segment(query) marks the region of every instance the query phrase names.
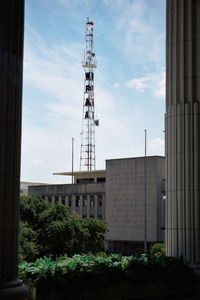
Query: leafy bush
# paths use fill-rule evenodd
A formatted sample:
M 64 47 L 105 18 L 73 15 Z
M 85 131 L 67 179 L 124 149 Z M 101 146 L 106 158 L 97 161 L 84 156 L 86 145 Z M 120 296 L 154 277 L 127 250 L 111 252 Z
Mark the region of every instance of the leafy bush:
M 161 281 L 171 285 L 175 284 L 179 285 L 191 282 L 194 280 L 193 272 L 182 260 L 171 257 L 161 257 L 149 256 L 145 254 L 138 256 L 123 256 L 116 254 L 102 256 L 102 255 L 75 255 L 72 257 L 60 257 L 55 261 L 49 258 L 39 259 L 31 263 L 24 262 L 20 264 L 19 269 L 20 276 L 27 285 L 39 287 L 43 289 L 46 286 L 67 290 L 68 292 L 79 289 L 89 289 L 106 285 L 122 281 L 127 280 L 132 284 L 142 284 L 153 281 Z
M 165 255 L 165 243 L 157 243 L 155 244 L 151 247 L 150 254 L 156 256 L 161 256 Z

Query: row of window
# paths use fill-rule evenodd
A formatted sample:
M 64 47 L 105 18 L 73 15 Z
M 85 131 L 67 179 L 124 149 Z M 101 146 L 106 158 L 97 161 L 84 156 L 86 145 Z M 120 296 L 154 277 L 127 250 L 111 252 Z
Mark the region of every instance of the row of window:
M 88 200 L 88 198 L 87 195 L 83 195 L 82 198 L 82 206 L 85 207 L 88 205 L 88 201 L 89 199 L 89 203 L 90 207 L 94 207 L 95 205 L 95 197 L 94 195 L 90 195 Z M 75 205 L 76 207 L 80 207 L 81 205 L 81 200 L 79 195 L 76 195 L 75 198 Z M 102 206 L 102 195 L 97 195 L 97 206 L 100 207 Z M 72 205 L 72 197 L 70 194 L 68 197 L 68 206 L 71 207 Z M 66 198 L 65 196 L 61 196 L 61 201 L 65 206 L 66 204 L 65 202 Z M 59 196 L 54 196 L 54 200 L 56 204 L 57 203 L 59 202 Z M 48 196 L 48 200 L 51 204 L 52 200 L 52 196 Z
M 77 179 L 76 182 L 77 183 L 94 183 L 95 181 L 95 179 L 93 178 L 85 178 L 81 179 Z M 97 183 L 105 182 L 106 180 L 106 178 L 104 177 L 97 177 L 96 180 Z

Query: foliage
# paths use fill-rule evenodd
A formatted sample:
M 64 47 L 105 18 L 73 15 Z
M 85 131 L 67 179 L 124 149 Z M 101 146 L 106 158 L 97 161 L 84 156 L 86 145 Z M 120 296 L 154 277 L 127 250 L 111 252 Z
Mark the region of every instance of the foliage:
M 35 260 L 37 258 L 45 256 L 51 256 L 54 258 L 65 254 L 70 255 L 89 252 L 94 253 L 103 250 L 104 235 L 106 231 L 106 226 L 104 221 L 92 219 L 80 219 L 78 216 L 70 215 L 66 206 L 60 203 L 54 204 L 50 204 L 39 196 L 34 195 L 29 197 L 21 197 L 20 206 L 21 227 L 20 236 L 20 261 L 24 260 L 31 261 Z
M 116 254 L 102 256 L 102 255 L 75 255 L 72 257 L 60 257 L 55 261 L 49 258 L 39 259 L 31 263 L 24 262 L 19 265 L 19 273 L 24 282 L 30 286 L 34 286 L 42 288 L 45 286 L 49 287 L 49 283 L 54 287 L 70 290 L 74 290 L 74 285 L 76 290 L 85 289 L 93 287 L 101 287 L 101 286 L 115 283 L 119 284 L 120 281 L 128 280 L 132 284 L 144 284 L 152 281 L 156 282 L 158 281 L 166 283 L 169 285 L 187 284 L 194 280 L 193 271 L 180 259 L 163 256 L 158 257 L 154 256 L 149 256 L 145 254 L 138 256 L 123 256 Z
M 37 257 L 39 253 L 38 250 L 38 246 L 36 241 L 37 239 L 37 233 L 29 226 L 27 222 L 20 222 L 20 226 L 19 245 L 19 259 L 20 261 L 25 260 L 34 260 L 36 256 Z
M 157 243 L 153 245 L 150 251 L 151 256 L 152 255 L 159 256 L 165 255 L 165 243 Z

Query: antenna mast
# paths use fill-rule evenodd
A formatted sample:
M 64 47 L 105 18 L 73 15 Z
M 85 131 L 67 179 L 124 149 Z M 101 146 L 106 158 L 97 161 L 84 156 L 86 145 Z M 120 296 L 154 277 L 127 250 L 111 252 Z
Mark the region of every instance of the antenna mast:
M 95 157 L 95 126 L 99 126 L 99 120 L 96 120 L 94 114 L 95 114 L 94 97 L 94 70 L 96 66 L 95 54 L 93 50 L 93 31 L 94 23 L 87 17 L 85 38 L 86 42 L 86 49 L 82 66 L 84 69 L 84 87 L 83 108 L 82 123 L 81 140 L 80 163 L 80 170 L 95 170 L 96 166 Z

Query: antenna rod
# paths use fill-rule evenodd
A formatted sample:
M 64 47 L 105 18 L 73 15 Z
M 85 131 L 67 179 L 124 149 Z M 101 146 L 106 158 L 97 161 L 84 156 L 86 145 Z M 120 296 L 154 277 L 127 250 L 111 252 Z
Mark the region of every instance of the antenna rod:
M 72 185 L 74 182 L 74 138 L 72 138 Z
M 145 129 L 145 151 L 144 168 L 144 248 L 145 254 L 147 251 L 147 150 L 146 152 L 147 144 L 147 130 Z

